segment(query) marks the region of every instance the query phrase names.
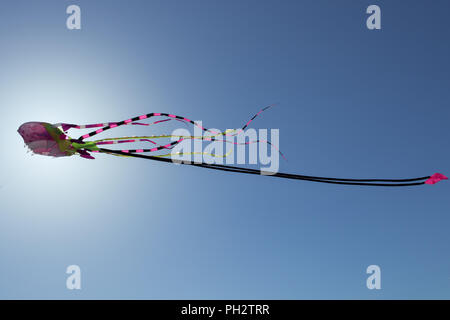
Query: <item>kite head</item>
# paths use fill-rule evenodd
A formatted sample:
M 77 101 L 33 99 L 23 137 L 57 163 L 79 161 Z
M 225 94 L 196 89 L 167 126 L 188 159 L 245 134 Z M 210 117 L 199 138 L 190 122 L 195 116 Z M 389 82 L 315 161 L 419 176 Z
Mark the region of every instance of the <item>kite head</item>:
M 70 142 L 65 134 L 58 128 L 48 123 L 42 122 L 28 122 L 23 124 L 19 127 L 18 132 L 22 137 L 25 143 L 33 153 L 43 155 L 56 157 L 71 156 L 76 152 L 72 147 Z

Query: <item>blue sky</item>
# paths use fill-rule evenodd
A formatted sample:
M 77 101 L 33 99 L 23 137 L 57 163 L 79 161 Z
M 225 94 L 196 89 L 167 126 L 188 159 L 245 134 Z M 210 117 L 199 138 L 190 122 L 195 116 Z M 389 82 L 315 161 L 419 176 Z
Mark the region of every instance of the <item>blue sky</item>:
M 3 1 L 0 5 L 0 92 L 2 155 L 0 177 L 0 298 L 122 299 L 433 299 L 450 298 L 449 182 L 423 187 L 391 189 L 335 186 L 219 172 L 102 155 L 91 161 L 77 157 L 55 159 L 27 154 L 16 128 L 28 121 L 87 123 L 115 121 L 150 112 L 168 112 L 203 121 L 205 126 L 223 129 L 239 127 L 263 106 L 278 103 L 251 124 L 256 128 L 280 129 L 280 147 L 289 160 L 280 162 L 280 171 L 314 175 L 348 177 L 401 177 L 422 176 L 438 172 L 449 175 L 450 63 L 448 1 L 154 1 L 72 1 Z M 373 3 L 382 7 L 382 30 L 369 31 L 366 27 L 366 8 Z M 73 3 L 81 7 L 82 30 L 67 30 L 65 9 Z M 65 269 L 72 264 L 81 266 L 82 290 L 67 290 Z M 382 290 L 366 289 L 366 268 L 373 264 L 381 266 Z M 153 129 L 133 128 L 118 133 L 151 134 Z

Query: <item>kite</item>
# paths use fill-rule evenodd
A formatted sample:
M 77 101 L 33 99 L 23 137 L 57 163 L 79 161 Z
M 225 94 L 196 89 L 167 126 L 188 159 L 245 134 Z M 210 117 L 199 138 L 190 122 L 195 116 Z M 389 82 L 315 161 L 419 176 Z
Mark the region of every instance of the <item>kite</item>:
M 436 173 L 430 176 L 402 179 L 356 179 L 313 176 L 275 172 L 267 172 L 255 169 L 213 163 L 180 161 L 168 158 L 171 154 L 156 155 L 142 154 L 151 153 L 162 150 L 169 150 L 186 139 L 198 139 L 210 141 L 228 141 L 219 139 L 223 136 L 234 136 L 244 131 L 253 120 L 261 113 L 271 107 L 269 106 L 259 111 L 240 130 L 229 129 L 222 133 L 207 129 L 188 118 L 166 113 L 150 113 L 118 122 L 113 122 L 82 125 L 63 123 L 52 124 L 43 122 L 28 122 L 21 125 L 18 130 L 28 148 L 35 154 L 56 157 L 63 157 L 77 155 L 89 159 L 95 159 L 91 154 L 100 153 L 118 156 L 139 158 L 170 163 L 176 163 L 215 170 L 251 174 L 264 175 L 281 178 L 333 184 L 367 186 L 394 187 L 416 186 L 426 184 L 431 185 L 448 178 L 444 174 Z M 105 131 L 125 125 L 135 125 L 148 126 L 172 120 L 180 121 L 186 124 L 191 124 L 210 134 L 203 136 L 178 136 L 170 135 L 148 136 L 140 136 L 109 138 L 91 141 L 87 140 Z M 152 148 L 127 150 L 110 149 L 103 146 L 110 145 L 137 142 L 152 143 Z M 94 129 L 94 130 L 75 139 L 71 138 L 67 133 L 69 129 Z M 153 141 L 160 138 L 171 138 L 175 140 L 170 143 L 162 145 Z M 160 117 L 164 118 L 150 123 L 142 123 L 143 120 Z M 257 140 L 243 143 L 246 144 L 264 142 L 274 147 L 269 141 Z M 278 149 L 276 150 L 284 157 Z

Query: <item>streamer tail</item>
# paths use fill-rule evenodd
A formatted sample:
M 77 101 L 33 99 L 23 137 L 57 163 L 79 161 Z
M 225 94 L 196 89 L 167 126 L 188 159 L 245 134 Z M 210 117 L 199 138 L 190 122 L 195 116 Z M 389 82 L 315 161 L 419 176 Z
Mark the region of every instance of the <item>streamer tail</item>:
M 99 148 L 98 152 L 139 158 L 170 163 L 176 163 L 215 170 L 240 173 L 262 175 L 281 178 L 307 181 L 334 184 L 348 185 L 369 186 L 398 187 L 414 186 L 426 184 L 434 184 L 442 180 L 448 179 L 447 177 L 439 173 L 434 174 L 431 176 L 427 176 L 415 178 L 399 179 L 357 179 L 339 178 L 312 176 L 286 173 L 278 173 L 263 171 L 255 169 L 217 164 L 198 163 L 192 162 L 186 162 L 154 156 L 133 153 L 129 153 L 111 149 Z

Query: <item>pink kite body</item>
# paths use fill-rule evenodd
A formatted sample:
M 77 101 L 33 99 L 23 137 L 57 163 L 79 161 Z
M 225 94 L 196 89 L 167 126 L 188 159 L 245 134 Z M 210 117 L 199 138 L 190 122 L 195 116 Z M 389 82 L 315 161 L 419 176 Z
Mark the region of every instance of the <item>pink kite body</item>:
M 18 130 L 19 133 L 22 137 L 25 143 L 33 153 L 43 155 L 57 157 L 61 157 L 73 155 L 75 152 L 68 141 L 65 140 L 65 134 L 60 130 L 49 123 L 41 122 L 28 122 L 21 125 Z

